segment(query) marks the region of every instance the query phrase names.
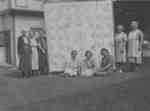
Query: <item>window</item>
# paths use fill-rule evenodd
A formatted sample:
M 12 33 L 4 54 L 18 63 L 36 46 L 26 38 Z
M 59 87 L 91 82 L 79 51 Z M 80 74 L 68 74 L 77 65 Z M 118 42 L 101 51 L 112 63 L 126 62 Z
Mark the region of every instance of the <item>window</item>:
M 27 7 L 28 5 L 28 0 L 15 0 L 15 3 L 16 7 Z

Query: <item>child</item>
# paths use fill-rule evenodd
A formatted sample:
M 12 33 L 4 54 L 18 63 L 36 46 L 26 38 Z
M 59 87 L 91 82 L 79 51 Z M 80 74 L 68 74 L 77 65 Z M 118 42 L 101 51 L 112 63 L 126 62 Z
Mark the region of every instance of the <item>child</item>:
M 94 75 L 95 71 L 96 64 L 95 63 L 94 59 L 91 57 L 93 57 L 93 53 L 91 51 L 87 50 L 85 53 L 85 59 L 83 61 L 81 71 L 82 71 L 81 75 L 84 76 L 85 76 L 89 77 Z
M 124 31 L 124 27 L 122 25 L 118 25 L 117 28 L 117 33 L 115 35 L 115 42 L 116 56 L 116 60 L 115 58 L 117 65 L 117 66 L 119 70 L 119 72 L 123 72 L 123 68 L 126 62 L 127 62 L 126 53 L 127 52 L 126 48 L 127 42 L 127 35 Z
M 78 52 L 75 50 L 74 49 L 71 53 L 71 57 L 68 62 L 67 62 L 65 66 L 65 71 L 63 72 L 69 76 L 77 76 L 80 72 L 80 64 L 78 60 L 77 59 Z
M 102 58 L 101 62 L 101 66 L 100 69 L 97 70 L 96 75 L 100 75 L 105 74 L 112 72 L 113 72 L 114 68 L 114 64 L 115 64 L 113 57 L 111 56 L 109 52 L 106 48 L 102 48 L 101 51 Z

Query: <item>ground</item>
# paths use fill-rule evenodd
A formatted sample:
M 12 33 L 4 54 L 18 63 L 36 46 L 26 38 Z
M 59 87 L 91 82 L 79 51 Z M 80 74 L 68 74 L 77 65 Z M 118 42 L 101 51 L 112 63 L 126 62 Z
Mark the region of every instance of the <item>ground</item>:
M 99 77 L 85 78 L 81 77 L 73 78 L 64 78 L 56 75 L 42 76 L 37 76 L 27 79 L 22 79 L 20 76 L 20 72 L 13 67 L 4 66 L 0 66 L 0 111 L 150 111 L 150 86 L 149 88 L 150 80 L 149 70 L 150 61 L 148 58 L 138 72 L 132 73 L 121 73 L 123 74 L 116 73 L 103 77 Z

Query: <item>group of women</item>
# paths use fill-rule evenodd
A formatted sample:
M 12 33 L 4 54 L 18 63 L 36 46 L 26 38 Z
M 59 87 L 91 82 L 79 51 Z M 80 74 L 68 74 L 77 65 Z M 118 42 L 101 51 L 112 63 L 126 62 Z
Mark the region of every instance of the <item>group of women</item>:
M 88 50 L 85 53 L 85 58 L 83 60 L 79 60 L 78 58 L 78 54 L 77 50 L 73 50 L 71 53 L 69 61 L 67 61 L 64 69 L 64 75 L 67 76 L 83 76 L 88 77 L 100 75 L 104 75 L 104 74 L 112 72 L 114 68 L 114 60 L 112 56 L 110 54 L 108 50 L 109 49 L 103 48 L 100 50 L 100 54 L 102 57 L 101 61 L 100 66 L 97 65 L 95 59 L 94 59 L 92 51 Z
M 45 33 L 44 31 L 33 31 L 32 29 L 28 31 L 23 30 L 21 33 L 23 34 L 19 37 L 18 42 L 18 48 L 19 62 L 19 69 L 22 71 L 23 77 L 28 77 L 32 76 L 36 74 L 48 74 L 48 62 L 47 57 L 48 59 L 47 50 L 47 43 Z
M 130 69 L 133 71 L 137 70 L 139 65 L 142 64 L 142 47 L 144 35 L 142 31 L 139 29 L 139 25 L 137 21 L 132 21 L 130 25 L 131 29 L 131 30 L 128 34 L 124 32 L 124 26 L 122 25 L 118 25 L 117 27 L 117 31 L 115 35 L 115 42 L 116 60 L 117 66 L 120 72 L 124 71 L 122 70 L 126 63 L 130 64 Z
M 109 49 L 103 48 L 101 49 L 100 53 L 102 57 L 100 65 L 97 68 L 96 63 L 93 58 L 93 53 L 89 50 L 85 52 L 85 59 L 80 62 L 79 61 L 77 58 L 78 52 L 75 50 L 74 49 L 71 53 L 71 58 L 66 64 L 66 68 L 65 66 L 64 73 L 65 75 L 74 76 L 80 75 L 83 76 L 87 76 L 100 75 L 107 74 L 113 71 L 116 71 L 123 72 L 124 66 L 125 68 L 127 64 L 128 65 L 130 66 L 130 70 L 129 68 L 128 71 L 133 71 L 137 70 L 139 65 L 142 64 L 142 47 L 144 34 L 143 33 L 139 28 L 139 25 L 137 21 L 132 21 L 130 25 L 131 29 L 131 30 L 128 34 L 124 32 L 124 26 L 122 25 L 118 25 L 117 27 L 117 31 L 115 35 L 115 60 L 110 54 L 108 50 Z
M 71 76 L 75 76 L 79 75 L 83 76 L 87 76 L 87 77 L 95 75 L 102 75 L 113 71 L 117 69 L 120 73 L 124 71 L 122 70 L 126 63 L 129 63 L 132 67 L 130 68 L 134 70 L 137 69 L 140 64 L 142 64 L 142 48 L 144 33 L 139 29 L 139 25 L 137 21 L 132 21 L 130 25 L 131 29 L 131 30 L 128 34 L 124 32 L 124 26 L 122 25 L 118 25 L 117 27 L 117 31 L 115 35 L 115 58 L 109 53 L 108 49 L 104 48 L 100 49 L 100 53 L 102 57 L 100 65 L 97 67 L 96 63 L 93 58 L 93 54 L 92 51 L 88 50 L 85 53 L 85 59 L 81 61 L 78 60 L 78 51 L 76 50 L 72 50 L 69 61 L 68 60 L 65 64 L 64 73 L 63 75 Z M 48 74 L 48 61 L 47 46 L 45 32 L 43 31 L 35 31 L 31 30 L 29 31 L 25 31 L 23 30 L 21 35 L 18 40 L 18 53 L 20 60 L 19 65 L 19 69 L 22 71 L 23 77 L 29 77 L 35 74 Z

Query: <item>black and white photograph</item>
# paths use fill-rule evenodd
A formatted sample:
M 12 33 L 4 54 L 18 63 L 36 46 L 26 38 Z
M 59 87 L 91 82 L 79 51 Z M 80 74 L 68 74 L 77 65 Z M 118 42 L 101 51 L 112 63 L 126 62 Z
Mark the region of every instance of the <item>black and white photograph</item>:
M 150 0 L 0 0 L 0 111 L 150 111 L 150 29 Z

